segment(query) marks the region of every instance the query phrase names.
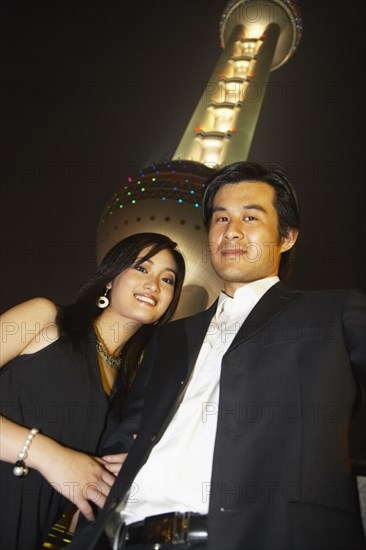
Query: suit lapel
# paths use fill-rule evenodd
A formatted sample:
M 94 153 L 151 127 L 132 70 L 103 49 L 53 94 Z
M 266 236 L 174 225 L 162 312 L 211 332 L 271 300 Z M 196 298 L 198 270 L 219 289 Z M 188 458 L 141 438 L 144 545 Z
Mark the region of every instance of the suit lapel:
M 227 352 L 229 352 L 243 342 L 254 336 L 259 331 L 277 315 L 285 309 L 302 295 L 302 291 L 294 291 L 285 286 L 282 282 L 278 282 L 267 291 L 250 313 L 237 334 Z
M 302 295 L 302 291 L 295 291 L 290 289 L 280 281 L 269 289 L 259 301 L 250 313 L 230 346 L 228 352 L 244 341 L 252 337 L 284 309 L 285 309 Z M 185 328 L 187 336 L 188 354 L 188 375 L 192 370 L 196 361 L 205 335 L 211 320 L 215 313 L 218 299 L 207 310 L 192 317 L 185 319 Z

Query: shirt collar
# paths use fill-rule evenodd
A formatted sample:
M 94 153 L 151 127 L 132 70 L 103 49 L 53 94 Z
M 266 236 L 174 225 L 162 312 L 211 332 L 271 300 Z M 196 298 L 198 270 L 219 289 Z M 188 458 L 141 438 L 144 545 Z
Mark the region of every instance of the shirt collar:
M 240 308 L 241 304 L 245 304 L 250 299 L 256 304 L 270 288 L 280 280 L 278 276 L 271 276 L 273 277 L 264 278 L 244 285 L 236 290 L 234 294 L 233 298 L 230 297 L 222 291 L 220 293 L 216 313 L 217 314 L 221 311 L 223 302 L 228 299 L 229 300 L 233 300 L 235 305 L 235 309 Z

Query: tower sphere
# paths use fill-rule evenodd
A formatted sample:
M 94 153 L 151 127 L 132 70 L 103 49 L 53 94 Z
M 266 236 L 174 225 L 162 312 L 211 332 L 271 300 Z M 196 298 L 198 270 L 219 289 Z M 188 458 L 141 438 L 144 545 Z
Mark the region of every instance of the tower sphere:
M 299 8 L 295 2 L 291 0 L 230 0 L 223 12 L 220 24 L 220 39 L 223 47 L 225 47 L 234 29 L 238 25 L 243 25 L 246 38 L 260 38 L 269 24 L 274 23 L 278 24 L 280 28 L 280 34 L 272 63 L 271 70 L 275 70 L 286 62 L 295 51 L 300 41 L 302 33 L 302 22 Z

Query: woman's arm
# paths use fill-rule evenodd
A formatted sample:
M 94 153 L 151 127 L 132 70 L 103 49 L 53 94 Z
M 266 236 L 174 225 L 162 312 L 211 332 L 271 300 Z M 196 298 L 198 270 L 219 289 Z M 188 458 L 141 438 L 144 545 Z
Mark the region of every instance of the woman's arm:
M 33 438 L 28 450 L 28 455 L 25 461 L 27 467 L 36 469 L 52 486 L 56 490 L 76 505 L 88 520 L 93 520 L 94 516 L 89 501 L 94 502 L 99 508 L 103 506 L 116 477 L 105 468 L 102 460 L 65 447 L 40 433 Z M 18 454 L 25 442 L 30 432 L 28 428 L 23 427 L 3 417 L 0 417 L 1 433 L 0 460 L 15 464 L 18 458 Z
M 75 504 L 88 520 L 93 520 L 94 516 L 89 500 L 99 507 L 104 505 L 106 498 L 115 479 L 115 474 L 123 462 L 124 456 L 111 457 L 106 461 L 63 446 L 45 435 L 38 433 L 30 444 L 25 461 L 27 467 L 35 469 L 50 483 L 52 487 Z M 7 311 L 0 317 L 1 335 L 1 351 L 0 366 L 4 365 L 22 353 L 34 353 L 47 346 L 58 338 L 56 323 L 57 308 L 52 301 L 42 298 L 36 298 L 23 303 Z M 0 417 L 1 444 L 0 449 L 0 460 L 15 464 L 18 459 L 18 455 L 31 430 L 4 417 Z
M 55 323 L 57 312 L 57 306 L 51 301 L 44 298 L 35 298 L 14 307 L 4 313 L 0 318 L 0 338 L 1 344 L 0 367 L 16 357 L 26 351 L 32 353 L 48 345 L 57 338 L 57 331 Z

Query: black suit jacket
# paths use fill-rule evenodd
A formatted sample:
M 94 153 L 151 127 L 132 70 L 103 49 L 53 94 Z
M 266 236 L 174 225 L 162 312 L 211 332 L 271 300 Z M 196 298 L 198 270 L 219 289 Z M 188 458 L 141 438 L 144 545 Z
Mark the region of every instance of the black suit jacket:
M 361 524 L 357 491 L 351 469 L 348 449 L 349 425 L 356 404 L 366 383 L 365 320 L 365 296 L 355 291 L 328 291 L 308 292 L 292 291 L 279 282 L 266 293 L 249 315 L 223 358 L 220 385 L 220 398 L 211 483 L 205 493 L 209 499 L 208 550 L 356 550 L 366 547 Z M 159 331 L 149 347 L 132 391 L 125 418 L 116 432 L 107 441 L 107 452 L 127 450 L 133 432 L 139 434 L 120 473 L 90 538 L 84 538 L 83 548 L 98 548 L 99 536 L 115 505 L 128 491 L 137 473 L 164 432 L 180 403 L 216 305 L 193 317 L 171 323 Z

